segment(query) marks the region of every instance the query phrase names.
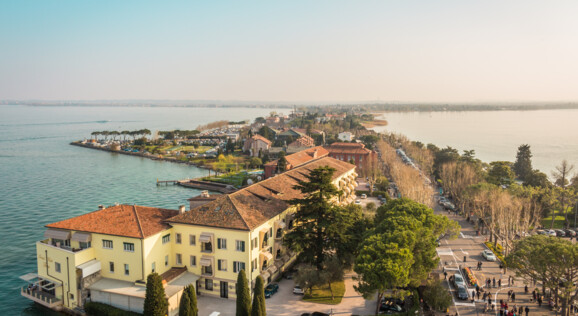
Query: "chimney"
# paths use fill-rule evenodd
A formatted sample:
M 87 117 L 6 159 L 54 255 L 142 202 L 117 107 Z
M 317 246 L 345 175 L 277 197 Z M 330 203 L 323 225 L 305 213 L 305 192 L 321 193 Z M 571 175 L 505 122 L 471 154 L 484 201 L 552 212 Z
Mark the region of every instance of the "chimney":
M 185 205 L 180 205 L 179 208 L 179 214 L 184 214 L 186 210 L 185 207 Z

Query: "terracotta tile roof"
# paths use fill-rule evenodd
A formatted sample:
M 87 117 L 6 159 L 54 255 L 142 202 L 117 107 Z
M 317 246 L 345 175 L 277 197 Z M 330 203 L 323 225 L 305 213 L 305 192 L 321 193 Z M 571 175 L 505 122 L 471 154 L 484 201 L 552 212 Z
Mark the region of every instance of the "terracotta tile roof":
M 313 147 L 315 142 L 314 141 L 311 137 L 305 135 L 303 136 L 302 136 L 293 142 L 288 145 L 288 146 L 301 147 Z
M 253 141 L 260 140 L 264 142 L 269 145 L 273 143 L 272 142 L 266 138 L 262 136 L 257 134 L 257 135 L 252 136 Z
M 139 238 L 147 238 L 169 227 L 163 221 L 178 214 L 178 210 L 174 210 L 132 205 L 117 205 L 54 223 L 46 225 L 46 227 L 112 235 Z
M 372 151 L 366 148 L 365 149 L 365 145 L 358 143 L 349 143 L 337 142 L 325 147 L 329 152 L 329 154 L 359 154 L 368 155 L 372 153 Z
M 327 156 L 330 153 L 322 146 L 317 146 L 315 147 L 309 148 L 299 152 L 289 155 L 285 157 L 289 165 L 293 168 L 297 167 L 301 165 L 316 159 Z M 277 160 L 266 163 L 268 164 L 265 165 L 276 166 L 278 160 Z
M 168 223 L 178 223 L 235 229 L 248 231 L 253 229 L 289 208 L 288 200 L 303 197 L 300 191 L 293 189 L 298 180 L 303 180 L 313 169 L 323 166 L 327 166 L 337 169 L 332 178 L 334 179 L 355 168 L 354 165 L 328 157 L 324 157 L 298 167 L 230 194 L 221 196 L 216 200 L 169 219 Z

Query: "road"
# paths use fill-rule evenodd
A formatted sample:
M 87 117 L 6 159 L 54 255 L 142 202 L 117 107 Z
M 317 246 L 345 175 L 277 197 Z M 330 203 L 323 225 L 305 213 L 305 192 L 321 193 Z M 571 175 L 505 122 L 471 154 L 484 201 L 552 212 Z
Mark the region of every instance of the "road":
M 484 284 L 483 290 L 490 293 L 493 303 L 497 305 L 494 312 L 483 313 L 488 299 L 482 300 L 483 291 L 479 299 L 463 301 L 458 299 L 455 294 L 453 285 L 446 279 L 443 283 L 451 291 L 454 303 L 450 310 L 450 315 L 499 315 L 500 300 L 507 300 L 509 290 L 513 290 L 516 294 L 516 301 L 508 303 L 510 307 L 528 306 L 530 310 L 529 315 L 555 315 L 545 307 L 539 307 L 535 302 L 531 302 L 531 292 L 533 288 L 529 289 L 529 294 L 525 294 L 525 284 L 523 279 L 514 278 L 514 285 L 508 286 L 508 280 L 510 276 L 514 277 L 513 273 L 509 272 L 505 275 L 499 267 L 499 262 L 490 262 L 485 260 L 480 253 L 487 248 L 484 244 L 487 236 L 477 236 L 473 226 L 462 215 L 449 214 L 438 205 L 434 207 L 435 213 L 446 216 L 450 219 L 457 221 L 462 228 L 459 237 L 454 240 L 443 239 L 437 250 L 440 261 L 439 267 L 436 272 L 443 278 L 443 267 L 448 272 L 448 278 L 455 273 L 461 273 L 460 267 L 469 267 L 479 282 L 480 286 Z M 496 287 L 486 288 L 484 283 L 487 278 L 496 279 Z M 482 261 L 482 271 L 477 271 L 477 261 Z M 468 287 L 468 292 L 471 298 L 473 287 Z M 502 288 L 497 287 L 498 280 L 502 281 Z M 464 280 L 468 279 L 464 275 Z

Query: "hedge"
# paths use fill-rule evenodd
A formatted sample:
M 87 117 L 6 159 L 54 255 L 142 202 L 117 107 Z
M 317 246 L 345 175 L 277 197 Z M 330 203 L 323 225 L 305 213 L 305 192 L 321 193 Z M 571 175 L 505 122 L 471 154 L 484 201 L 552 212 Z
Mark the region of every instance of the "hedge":
M 99 316 L 141 316 L 141 314 L 120 309 L 106 304 L 94 302 L 88 302 L 84 304 L 84 309 L 88 315 Z

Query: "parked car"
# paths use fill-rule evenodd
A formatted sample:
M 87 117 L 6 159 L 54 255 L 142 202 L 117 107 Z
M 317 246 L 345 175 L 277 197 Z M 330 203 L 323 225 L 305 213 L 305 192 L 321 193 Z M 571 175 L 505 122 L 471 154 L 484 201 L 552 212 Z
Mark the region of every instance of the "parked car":
M 565 229 L 564 232 L 565 232 L 567 237 L 574 237 L 576 236 L 576 232 L 574 230 L 570 229 Z
M 444 196 L 440 196 L 438 202 L 439 205 L 443 205 L 446 201 L 447 202 L 446 198 Z
M 469 297 L 469 295 L 467 289 L 465 288 L 466 287 L 461 285 L 457 287 L 456 294 L 459 299 L 463 300 L 467 300 Z
M 404 312 L 403 305 L 403 301 L 397 299 L 389 298 L 385 298 L 387 299 L 383 299 L 380 305 L 379 311 L 381 312 L 392 313 L 399 313 Z
M 482 252 L 482 256 L 488 261 L 496 261 L 497 259 L 493 252 L 490 250 L 487 249 Z
M 304 290 L 299 286 L 295 286 L 293 290 L 293 293 L 296 294 L 300 295 L 304 295 Z
M 361 204 L 361 201 L 360 200 L 356 200 L 355 203 L 356 204 Z
M 555 231 L 553 230 L 548 230 L 546 231 L 548 236 L 551 236 L 556 237 L 557 235 Z
M 538 230 L 537 229 L 536 234 L 541 235 L 547 235 L 548 233 L 544 230 Z
M 565 237 L 566 235 L 566 234 L 563 230 L 559 229 L 556 229 L 555 232 L 557 237 Z
M 459 273 L 455 273 L 453 276 L 453 281 L 456 287 L 463 286 L 465 287 L 465 282 L 461 274 Z
M 278 284 L 273 283 L 268 285 L 267 285 L 264 291 L 265 295 L 265 298 L 270 298 L 273 294 L 277 293 L 277 292 L 279 288 Z
M 366 199 L 367 197 L 367 195 L 365 194 L 361 194 L 361 199 Z

